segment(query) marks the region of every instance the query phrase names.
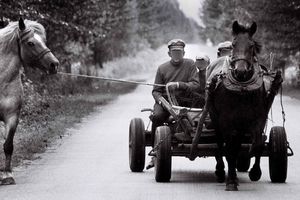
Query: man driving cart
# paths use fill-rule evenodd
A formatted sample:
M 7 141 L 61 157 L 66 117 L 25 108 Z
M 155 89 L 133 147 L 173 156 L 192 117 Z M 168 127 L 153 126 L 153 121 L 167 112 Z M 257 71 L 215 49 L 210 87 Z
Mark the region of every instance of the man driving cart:
M 157 84 L 167 85 L 169 91 L 175 94 L 177 101 L 180 106 L 193 107 L 196 103 L 194 100 L 197 98 L 193 95 L 199 92 L 200 86 L 199 79 L 196 66 L 193 60 L 191 59 L 184 58 L 185 50 L 184 52 L 185 42 L 180 39 L 174 39 L 168 42 L 168 54 L 171 58 L 171 60 L 164 63 L 158 67 L 154 83 Z M 166 91 L 165 87 L 154 86 L 152 93 L 155 101 L 152 117 L 151 115 L 152 124 L 151 135 L 152 143 L 152 147 L 154 142 L 154 137 L 156 128 L 163 125 L 168 119 L 170 115 L 168 111 L 164 109 L 160 102 L 160 98 L 163 97 L 167 99 Z M 153 158 L 146 168 L 148 169 L 154 166 Z M 191 139 L 189 135 L 182 135 L 187 139 Z

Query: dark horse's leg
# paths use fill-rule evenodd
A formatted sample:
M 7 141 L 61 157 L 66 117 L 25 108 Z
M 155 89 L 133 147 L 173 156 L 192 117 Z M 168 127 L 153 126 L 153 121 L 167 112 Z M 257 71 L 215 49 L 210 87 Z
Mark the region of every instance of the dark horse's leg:
M 228 165 L 228 176 L 226 184 L 226 190 L 229 191 L 234 191 L 238 190 L 237 185 L 238 187 L 238 182 L 236 170 L 236 166 L 238 154 L 241 146 L 241 141 L 239 136 L 237 132 L 236 131 L 232 131 L 231 134 L 228 134 L 225 139 L 225 148 L 226 158 Z
M 218 150 L 217 150 L 215 158 L 217 163 L 216 165 L 216 169 L 215 173 L 217 177 L 217 181 L 220 183 L 223 183 L 225 180 L 225 169 L 224 171 L 225 166 L 223 160 L 223 143 L 224 145 L 223 141 L 218 141 Z M 219 138 L 218 140 L 220 140 Z
M 263 136 L 264 126 L 265 128 L 265 122 L 266 121 L 262 120 L 267 118 L 267 115 L 262 115 L 262 117 L 258 117 L 256 121 L 254 123 L 256 126 L 256 128 L 251 130 L 252 139 L 252 143 L 249 154 L 250 157 L 255 157 L 255 162 L 253 166 L 250 170 L 249 173 L 249 177 L 251 181 L 258 181 L 261 177 L 262 174 L 260 166 L 260 159 L 264 149 L 264 145 L 265 139 Z M 253 124 L 251 127 L 255 127 Z
M 223 183 L 225 180 L 225 171 L 224 169 L 225 167 L 222 156 L 215 156 L 216 162 L 217 162 L 216 166 L 216 170 L 215 173 L 217 177 L 217 181 L 220 183 Z
M 16 128 L 18 124 L 18 114 L 15 114 L 15 115 L 8 117 L 5 121 L 5 130 L 6 140 L 3 146 L 4 146 L 4 151 L 6 159 L 5 162 L 5 166 L 3 170 L 2 168 L 2 175 L 0 178 L 0 179 L 2 183 L 1 184 L 7 185 L 11 184 L 15 184 L 14 177 L 13 179 L 12 173 L 11 162 L 13 150 L 13 139 L 15 134 Z
M 251 181 L 258 181 L 261 177 L 262 173 L 260 167 L 260 159 L 264 149 L 264 142 L 262 134 L 262 131 L 259 130 L 254 133 L 251 134 L 254 134 L 254 139 L 252 145 L 252 147 L 249 154 L 250 154 L 250 157 L 255 156 L 255 162 L 253 166 L 249 172 L 249 177 Z
M 256 126 L 258 129 L 253 131 L 252 134 L 253 142 L 252 140 L 252 145 L 250 151 L 250 156 L 255 156 L 255 162 L 253 166 L 249 172 L 249 178 L 253 181 L 258 181 L 261 177 L 262 171 L 261 173 L 260 164 L 260 159 L 264 149 L 264 143 L 265 141 L 262 135 L 264 127 L 265 127 L 265 120 L 263 119 L 267 119 L 268 115 L 268 113 L 273 102 L 274 98 L 278 91 L 280 87 L 283 80 L 282 81 L 282 76 L 280 71 L 277 71 L 276 74 L 274 81 L 272 82 L 272 86 L 270 92 L 267 97 L 265 105 L 266 105 L 266 110 L 262 113 L 260 118 L 257 119 L 259 120 L 255 122 Z
M 261 156 L 255 156 L 255 162 L 253 166 L 249 172 L 249 177 L 251 181 L 258 181 L 261 177 L 262 173 L 260 167 L 260 160 Z

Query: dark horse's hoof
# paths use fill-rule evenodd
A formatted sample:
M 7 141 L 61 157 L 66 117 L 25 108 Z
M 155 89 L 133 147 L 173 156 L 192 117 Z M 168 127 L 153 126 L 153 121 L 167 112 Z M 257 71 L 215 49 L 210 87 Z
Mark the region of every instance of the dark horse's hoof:
M 261 177 L 262 173 L 260 168 L 258 167 L 253 167 L 249 172 L 249 177 L 251 181 L 258 181 Z
M 236 186 L 240 185 L 238 183 L 238 179 L 237 178 L 233 180 L 227 180 L 226 187 L 226 189 L 224 190 L 229 191 L 238 191 L 238 187 Z
M 224 190 L 229 191 L 238 191 L 238 186 L 237 188 L 238 184 L 236 183 L 227 183 L 226 185 L 226 189 Z
M 16 184 L 14 179 L 11 177 L 7 177 L 9 178 L 5 178 L 0 181 L 1 185 L 15 185 Z
M 223 170 L 217 170 L 216 169 L 215 174 L 217 177 L 217 182 L 219 183 L 223 183 L 225 180 L 225 171 Z

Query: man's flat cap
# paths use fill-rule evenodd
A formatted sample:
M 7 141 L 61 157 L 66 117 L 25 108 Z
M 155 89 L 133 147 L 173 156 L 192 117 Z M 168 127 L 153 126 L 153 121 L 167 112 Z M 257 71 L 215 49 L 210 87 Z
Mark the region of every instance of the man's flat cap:
M 204 55 L 200 55 L 196 56 L 196 60 L 203 60 L 207 62 L 210 62 L 210 58 L 206 55 L 202 54 Z
M 228 49 L 229 50 L 233 49 L 232 44 L 232 42 L 228 41 L 224 41 L 226 42 L 219 43 L 217 49 L 218 47 L 218 50 L 224 49 Z
M 183 40 L 179 39 L 174 39 L 170 41 L 169 40 L 168 45 L 167 43 L 169 49 L 172 50 L 183 50 L 185 46 L 185 42 Z

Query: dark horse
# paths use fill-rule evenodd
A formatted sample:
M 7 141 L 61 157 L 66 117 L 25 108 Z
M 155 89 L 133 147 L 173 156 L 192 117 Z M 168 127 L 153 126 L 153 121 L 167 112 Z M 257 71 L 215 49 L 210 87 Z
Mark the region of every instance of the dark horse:
M 18 123 L 22 103 L 23 93 L 20 70 L 22 65 L 40 68 L 48 74 L 56 74 L 59 63 L 57 59 L 45 45 L 46 37 L 44 26 L 34 21 L 20 19 L 19 22 L 14 22 L 10 23 L 4 28 L 0 30 L 0 120 L 4 122 L 5 126 L 5 134 L 4 151 L 6 159 L 4 169 L 1 169 L 0 176 L 0 184 L 15 184 L 12 174 L 11 161 L 13 150 L 13 140 Z
M 233 42 L 232 40 L 233 49 L 232 56 L 219 58 L 208 67 L 208 81 L 209 85 L 206 106 L 216 131 L 218 147 L 216 173 L 219 181 L 224 181 L 225 177 L 224 164 L 221 156 L 225 154 L 228 165 L 228 174 L 226 186 L 226 190 L 237 190 L 238 181 L 237 180 L 236 168 L 238 155 L 241 149 L 242 142 L 245 138 L 245 135 L 249 135 L 251 139 L 251 147 L 249 151 L 249 158 L 255 156 L 255 163 L 249 172 L 249 176 L 252 181 L 257 181 L 261 178 L 260 159 L 263 152 L 265 138 L 263 134 L 269 110 L 278 91 L 282 81 L 281 72 L 272 73 L 262 68 L 259 64 L 256 56 L 259 52 L 261 47 L 252 37 L 256 31 L 257 27 L 255 22 L 249 27 L 242 26 L 236 20 L 232 26 Z M 271 84 L 267 85 L 265 79 L 270 80 Z

